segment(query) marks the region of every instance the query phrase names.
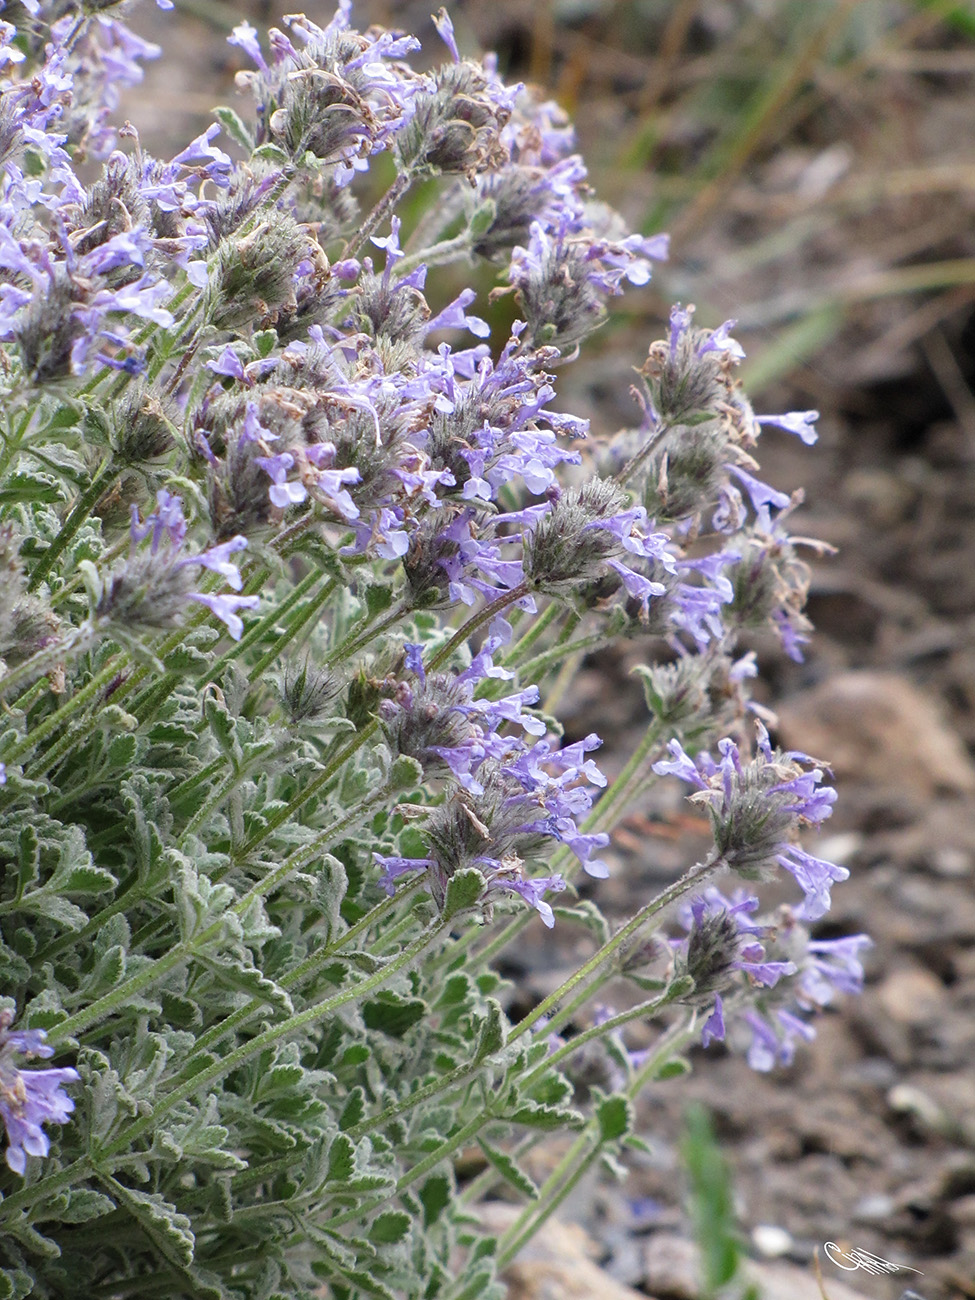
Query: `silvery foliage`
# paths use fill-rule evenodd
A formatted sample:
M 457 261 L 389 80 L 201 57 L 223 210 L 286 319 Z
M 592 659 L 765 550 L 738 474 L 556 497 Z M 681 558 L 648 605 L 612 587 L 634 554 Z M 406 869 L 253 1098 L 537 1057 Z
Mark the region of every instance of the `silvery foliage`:
M 246 22 L 234 31 L 251 110 L 216 109 L 217 123 L 165 162 L 114 120 L 118 92 L 157 51 L 122 25 L 114 6 L 25 0 L 0 22 L 0 379 L 4 392 L 0 457 L 0 1103 L 7 1169 L 0 1178 L 0 1296 L 501 1297 L 498 1272 L 593 1164 L 617 1173 L 638 1136 L 632 1106 L 640 1089 L 686 1069 L 691 1044 L 725 1038 L 760 1070 L 790 1059 L 817 1008 L 860 985 L 865 937 L 811 938 L 844 871 L 799 845 L 798 827 L 822 822 L 835 797 L 815 759 L 776 748 L 749 706 L 753 637 L 767 631 L 800 658 L 808 572 L 785 525 L 795 500 L 761 482 L 753 454 L 764 422 L 814 441 L 814 412 L 756 417 L 738 382 L 733 322 L 705 330 L 679 305 L 639 371 L 635 427 L 590 451 L 584 422 L 561 410 L 554 381 L 627 283 L 645 284 L 667 240 L 631 234 L 592 194 L 561 110 L 459 53 L 447 14 L 436 19 L 448 57 L 431 73 L 411 67 L 412 36 L 352 26 L 346 4 L 324 28 L 300 15 L 262 39 Z M 610 830 L 660 780 L 682 780 L 713 832 L 713 850 L 614 932 L 597 906 Z M 585 654 L 622 638 L 637 646 L 648 716 L 640 747 L 610 786 L 596 762 L 597 735 L 566 737 L 554 714 Z M 559 924 L 587 931 L 590 955 L 560 988 L 534 1004 L 499 973 L 499 959 Z M 541 1189 L 522 1157 L 547 1132 L 577 1134 Z M 479 1225 L 478 1202 L 502 1191 L 521 1207 L 500 1238 Z M 751 884 L 787 872 L 795 903 L 763 917 Z M 611 978 L 624 1009 L 592 1009 Z M 636 1052 L 627 1025 L 649 1024 Z

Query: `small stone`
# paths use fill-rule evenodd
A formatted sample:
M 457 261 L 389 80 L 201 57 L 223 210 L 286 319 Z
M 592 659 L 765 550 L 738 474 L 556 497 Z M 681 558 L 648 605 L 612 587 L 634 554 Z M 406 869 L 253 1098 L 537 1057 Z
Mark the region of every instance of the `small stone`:
M 760 1254 L 769 1259 L 779 1258 L 788 1254 L 794 1245 L 791 1234 L 779 1226 L 767 1224 L 758 1224 L 751 1233 L 753 1243 Z
M 887 1103 L 895 1113 L 909 1117 L 922 1133 L 944 1136 L 952 1136 L 955 1126 L 950 1117 L 930 1095 L 918 1088 L 905 1084 L 900 1084 L 891 1089 L 887 1095 Z
M 943 984 L 925 968 L 918 965 L 911 965 L 893 971 L 881 985 L 878 991 L 879 999 L 884 1012 L 891 1020 L 904 1025 L 917 1026 L 930 1023 L 940 1015 L 946 1003 L 947 995 Z
M 757 1284 L 762 1300 L 821 1300 L 825 1293 L 832 1300 L 869 1300 L 867 1294 L 831 1277 L 826 1290 L 821 1289 L 812 1267 L 800 1267 L 779 1262 L 772 1264 L 752 1262 L 747 1267 L 748 1278 Z
M 853 1215 L 854 1220 L 861 1223 L 883 1223 L 894 1213 L 895 1205 L 893 1198 L 885 1194 L 880 1193 L 864 1197 L 854 1208 Z
M 972 855 L 961 848 L 946 847 L 933 850 L 930 857 L 930 864 L 932 868 L 938 875 L 951 879 L 960 879 L 972 874 L 975 864 Z
M 644 1285 L 650 1292 L 666 1296 L 670 1300 L 698 1300 L 700 1270 L 698 1249 L 692 1242 L 675 1234 L 658 1233 L 650 1237 L 645 1246 L 644 1257 Z

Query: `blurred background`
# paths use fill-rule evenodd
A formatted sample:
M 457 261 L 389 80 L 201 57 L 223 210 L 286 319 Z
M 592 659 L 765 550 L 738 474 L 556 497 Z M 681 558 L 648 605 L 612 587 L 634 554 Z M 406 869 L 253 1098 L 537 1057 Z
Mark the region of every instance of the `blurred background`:
M 670 231 L 671 257 L 645 289 L 630 289 L 557 384 L 565 409 L 589 416 L 598 439 L 635 420 L 629 379 L 676 301 L 696 303 L 698 324 L 714 327 L 730 316 L 748 356 L 742 379 L 758 412 L 817 407 L 822 414 L 816 448 L 770 429 L 759 448 L 765 478 L 782 489 L 806 488 L 792 531 L 832 543 L 836 556 L 815 558 L 809 613 L 817 629 L 803 665 L 760 643 L 761 700 L 780 715 L 779 740 L 832 761 L 841 799 L 820 852 L 851 868 L 820 938 L 864 930 L 874 937 L 865 996 L 820 1021 L 818 1041 L 785 1073 L 760 1077 L 719 1051 L 688 1080 L 661 1086 L 642 1102 L 647 1150 L 624 1185 L 587 1184 L 562 1213 L 576 1228 L 557 1229 L 511 1272 L 512 1297 L 696 1300 L 709 1296 L 693 1246 L 695 1213 L 737 1227 L 771 1300 L 898 1300 L 909 1285 L 922 1300 L 975 1298 L 975 238 L 975 4 L 946 0 L 496 0 L 491 4 L 449 3 L 462 53 L 496 50 L 505 76 L 537 83 L 572 115 L 595 190 L 641 232 Z M 140 5 L 129 23 L 165 51 L 123 106 L 150 151 L 166 158 L 209 124 L 214 103 L 238 103 L 233 77 L 245 60 L 224 38 L 244 16 L 260 28 L 279 21 L 288 4 L 178 0 L 173 15 Z M 619 918 L 674 874 L 698 846 L 685 808 L 637 809 L 614 837 L 615 877 L 599 886 L 599 903 Z M 562 708 L 570 732 L 600 731 L 611 772 L 644 705 L 629 671 L 640 652 L 625 648 L 588 660 Z M 572 934 L 520 954 L 506 971 L 527 1000 L 556 987 L 575 957 Z M 721 1175 L 703 1176 L 688 1152 L 689 1098 L 705 1104 L 731 1172 L 731 1205 L 708 1203 Z M 359 0 L 352 18 L 415 31 L 429 59 L 441 58 L 427 4 Z M 921 1270 L 882 1277 L 840 1270 L 821 1256 L 827 1239 Z M 307 10 L 319 22 L 331 16 L 329 4 Z

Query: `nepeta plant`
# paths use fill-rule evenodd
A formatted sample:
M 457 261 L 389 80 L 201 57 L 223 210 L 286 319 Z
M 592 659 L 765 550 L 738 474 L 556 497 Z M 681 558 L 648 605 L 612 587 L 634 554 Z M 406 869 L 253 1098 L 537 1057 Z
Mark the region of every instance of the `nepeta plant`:
M 813 440 L 811 412 L 757 418 L 734 376 L 742 352 L 725 325 L 704 330 L 679 306 L 639 372 L 637 426 L 582 459 L 585 422 L 559 410 L 553 378 L 605 316 L 607 298 L 646 279 L 666 240 L 633 235 L 590 194 L 564 115 L 484 62 L 461 59 L 445 12 L 437 20 L 449 58 L 431 74 L 410 68 L 411 36 L 350 26 L 347 4 L 325 28 L 300 15 L 262 41 L 246 22 L 231 37 L 255 66 L 239 78 L 255 99 L 250 121 L 225 107 L 214 126 L 167 162 L 147 155 L 132 128 L 112 126 L 116 91 L 152 53 L 106 6 L 24 0 L 0 26 L 0 384 L 3 394 L 0 464 L 0 1103 L 8 1171 L 0 1177 L 0 1296 L 280 1297 L 501 1296 L 497 1273 L 590 1167 L 638 1146 L 631 1102 L 642 1087 L 682 1069 L 688 1044 L 727 1037 L 760 1070 L 789 1059 L 816 1009 L 860 985 L 863 938 L 810 939 L 844 871 L 801 848 L 797 831 L 828 816 L 834 796 L 814 759 L 778 749 L 750 716 L 747 635 L 770 628 L 799 657 L 807 572 L 785 527 L 793 501 L 756 478 L 755 446 L 764 422 Z M 615 932 L 574 887 L 581 872 L 604 878 L 608 831 L 661 777 L 682 779 L 713 823 L 713 850 Z M 645 737 L 611 786 L 596 765 L 597 735 L 566 738 L 552 712 L 586 653 L 623 636 L 641 647 Z M 588 928 L 593 953 L 567 981 L 518 1020 L 496 959 L 555 924 Z M 577 1135 L 541 1189 L 519 1157 L 553 1128 Z M 524 1207 L 500 1239 L 479 1228 L 478 1201 L 504 1184 Z M 785 872 L 798 886 L 795 903 L 763 918 L 750 884 Z M 436 268 L 477 263 L 481 289 L 450 298 Z M 500 339 L 483 285 L 491 271 L 518 318 Z M 622 1031 L 637 1018 L 657 1027 L 652 1048 L 634 1053 Z M 612 978 L 623 1009 L 589 1010 Z M 482 1170 L 457 1185 L 458 1153 Z M 385 189 L 366 173 L 385 156 Z

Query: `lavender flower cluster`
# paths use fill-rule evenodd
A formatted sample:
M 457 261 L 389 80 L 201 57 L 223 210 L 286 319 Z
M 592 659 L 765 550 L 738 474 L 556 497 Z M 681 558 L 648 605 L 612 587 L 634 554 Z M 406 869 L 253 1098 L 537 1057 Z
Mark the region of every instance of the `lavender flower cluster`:
M 597 994 L 633 935 L 647 936 L 670 901 L 687 933 L 671 939 L 660 1012 L 744 1048 L 756 1070 L 789 1061 L 812 1012 L 860 986 L 865 938 L 811 938 L 846 870 L 811 855 L 797 836 L 829 815 L 835 794 L 810 756 L 776 750 L 748 701 L 756 637 L 770 632 L 789 656 L 801 660 L 809 573 L 785 525 L 797 501 L 762 482 L 753 453 L 764 424 L 815 442 L 815 411 L 756 416 L 736 377 L 735 321 L 707 330 L 680 304 L 638 373 L 636 426 L 582 454 L 588 423 L 558 409 L 555 381 L 627 285 L 645 285 L 668 240 L 634 233 L 592 195 L 564 113 L 526 87 L 505 83 L 494 60 L 462 58 L 446 10 L 434 19 L 449 58 L 429 73 L 412 67 L 413 36 L 352 26 L 348 0 L 325 27 L 297 14 L 264 40 L 244 21 L 229 40 L 254 67 L 237 75 L 255 105 L 251 125 L 232 110 L 167 162 L 149 156 L 131 125 L 112 126 L 119 86 L 138 84 L 141 60 L 158 54 L 107 6 L 26 0 L 17 25 L 0 21 L 0 377 L 5 392 L 0 467 L 0 689 L 10 721 L 0 735 L 1 976 L 27 1027 L 13 1031 L 13 1003 L 0 1014 L 0 1105 L 14 1174 L 52 1149 L 43 1125 L 66 1125 L 53 1181 L 7 1199 L 13 1211 L 101 1178 L 71 1222 L 124 1210 L 143 1235 L 132 1256 L 84 1266 L 96 1290 L 159 1260 L 188 1295 L 305 1294 L 313 1274 L 345 1295 L 440 1294 L 453 1242 L 382 1260 L 441 1195 L 404 1191 L 476 1130 L 456 1081 L 490 1068 L 501 1081 L 481 1125 L 560 1122 L 567 1088 L 536 1037 L 519 1057 L 500 1048 Z M 613 935 L 564 987 L 513 1026 L 494 999 L 493 959 L 536 914 L 550 927 L 579 870 L 602 880 L 612 825 L 658 777 L 681 778 L 712 819 L 714 852 Z M 567 739 L 553 716 L 553 678 L 620 637 L 640 645 L 648 718 L 645 744 L 612 786 L 592 759 L 599 737 Z M 279 1203 L 372 1223 L 372 1245 L 319 1225 L 267 1275 L 226 1263 L 231 1222 L 280 1225 Z M 759 881 L 784 869 L 804 899 L 772 920 L 755 920 L 758 898 L 714 885 L 721 872 Z M 70 1049 L 79 1066 L 27 1071 L 19 1062 Z M 447 288 L 444 266 L 467 266 L 480 287 Z M 388 1046 L 417 1028 L 409 1067 Z M 635 1059 L 624 1092 L 657 1076 Z M 594 1142 L 623 1139 L 598 1111 Z M 382 190 L 371 164 L 383 154 L 395 178 Z M 496 909 L 505 920 L 495 939 L 479 938 Z

